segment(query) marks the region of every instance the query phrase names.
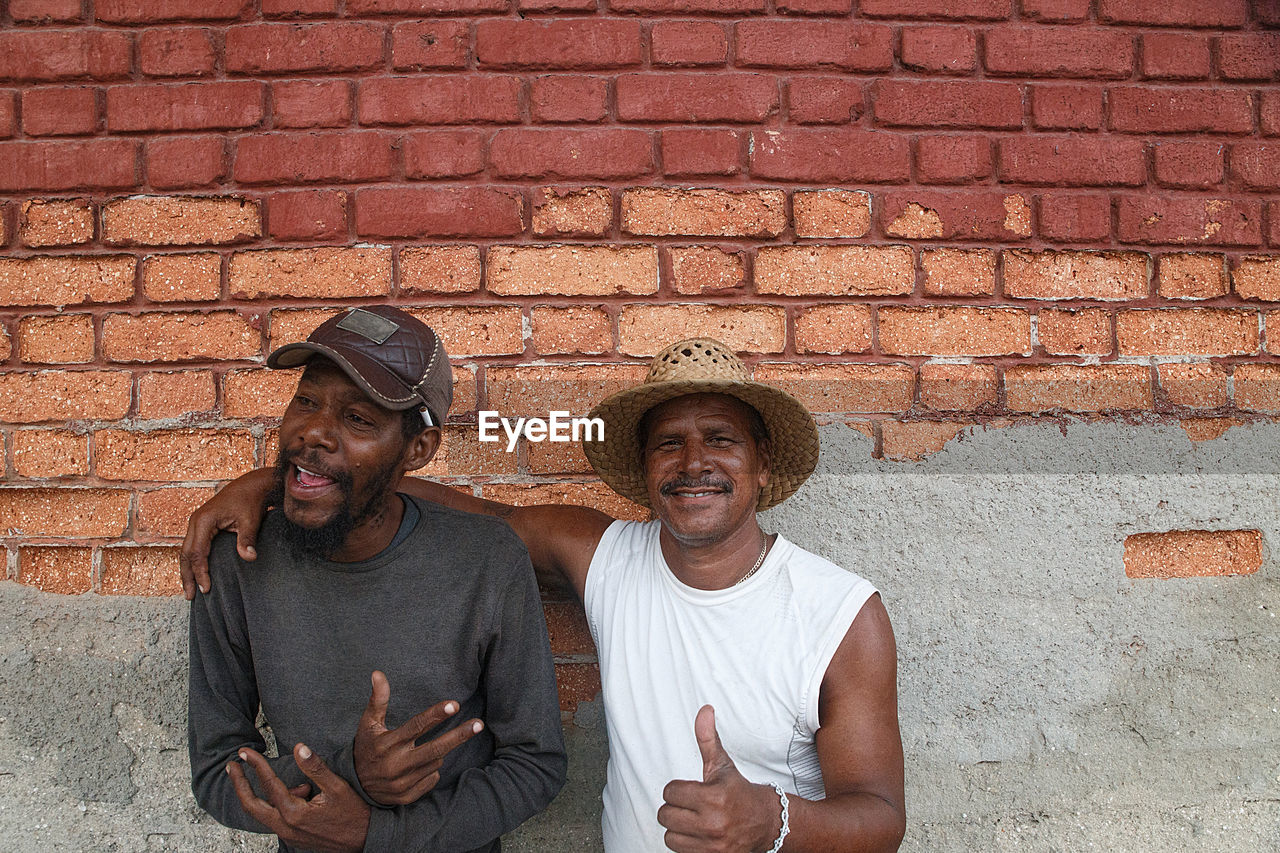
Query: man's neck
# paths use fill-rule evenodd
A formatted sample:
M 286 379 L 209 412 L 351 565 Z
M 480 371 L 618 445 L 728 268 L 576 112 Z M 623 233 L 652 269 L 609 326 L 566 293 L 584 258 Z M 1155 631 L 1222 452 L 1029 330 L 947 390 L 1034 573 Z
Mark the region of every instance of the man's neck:
M 664 558 L 675 577 L 687 586 L 705 590 L 725 589 L 739 582 L 757 563 L 766 539 L 753 514 L 745 523 L 726 536 L 714 541 L 704 542 L 681 542 L 664 523 L 660 535 L 660 544 Z
M 385 496 L 380 509 L 359 525 L 352 529 L 343 544 L 328 558 L 334 562 L 351 563 L 367 560 L 377 555 L 392 542 L 403 518 L 404 512 L 403 498 L 392 492 Z

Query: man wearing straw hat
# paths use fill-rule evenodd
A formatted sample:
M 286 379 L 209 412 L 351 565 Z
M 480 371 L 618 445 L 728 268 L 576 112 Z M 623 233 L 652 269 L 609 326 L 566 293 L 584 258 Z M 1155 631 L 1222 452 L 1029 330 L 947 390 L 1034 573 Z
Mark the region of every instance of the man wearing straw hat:
M 590 413 L 604 421 L 604 438 L 584 444 L 587 458 L 606 485 L 654 512 L 653 522 L 620 522 L 592 509 L 574 506 L 508 507 L 416 479 L 409 490 L 443 503 L 505 517 L 525 542 L 542 579 L 568 582 L 583 601 L 600 660 L 610 751 L 604 799 L 603 836 L 608 853 L 675 851 L 895 851 L 905 830 L 903 760 L 896 705 L 896 652 L 892 630 L 879 595 L 867 581 L 760 529 L 756 513 L 791 497 L 817 465 L 818 433 L 812 417 L 797 399 L 752 379 L 740 359 L 719 342 L 701 338 L 674 344 L 655 356 L 645 382 L 607 398 Z M 235 528 L 242 553 L 251 554 L 263 489 L 257 471 L 230 485 L 193 517 L 183 549 L 183 583 L 188 595 L 209 583 L 203 557 L 214 528 Z

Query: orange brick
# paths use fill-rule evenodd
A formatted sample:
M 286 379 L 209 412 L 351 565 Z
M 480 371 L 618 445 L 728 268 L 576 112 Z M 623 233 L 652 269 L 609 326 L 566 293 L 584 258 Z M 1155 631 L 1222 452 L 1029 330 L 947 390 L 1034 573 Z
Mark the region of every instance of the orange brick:
M 613 218 L 613 203 L 610 191 L 603 187 L 591 187 L 576 189 L 545 187 L 535 192 L 532 222 L 533 234 L 542 237 L 574 236 L 578 237 L 603 236 L 610 230 Z
M 271 311 L 270 318 L 268 352 L 287 344 L 303 341 L 324 321 L 340 313 L 342 309 L 321 309 L 281 310 Z
M 73 200 L 35 200 L 27 202 L 21 208 L 19 239 L 25 245 L 32 248 L 77 245 L 90 242 L 94 235 L 94 218 L 92 206 L 88 200 L 77 199 Z
M 213 253 L 154 255 L 144 258 L 142 280 L 143 292 L 147 299 L 157 302 L 186 301 L 205 301 L 218 299 L 221 291 L 221 257 Z
M 1134 534 L 1126 537 L 1124 545 L 1124 564 L 1126 576 L 1132 578 L 1183 578 L 1245 575 L 1256 573 L 1262 565 L 1262 536 L 1259 530 L 1174 530 L 1166 532 Z
M 577 415 L 583 415 L 608 395 L 641 382 L 648 371 L 646 365 L 575 365 L 528 365 L 508 367 L 490 367 L 486 369 L 486 383 L 488 394 L 486 408 L 496 410 L 504 417 L 531 416 L 546 417 L 551 410 L 562 410 Z
M 744 259 L 741 254 L 712 247 L 695 246 L 668 249 L 675 292 L 682 294 L 700 294 L 705 292 L 739 287 L 744 284 L 746 276 Z
M 132 256 L 96 256 L 92 257 L 39 257 L 22 259 L 0 258 L 0 304 L 11 306 L 31 306 L 38 305 L 61 306 L 97 302 L 105 303 L 127 301 L 133 297 L 136 261 Z
M 825 304 L 803 310 L 795 319 L 795 344 L 798 352 L 835 354 L 864 352 L 870 349 L 872 342 L 871 310 L 868 306 L 837 304 Z
M 478 393 L 476 371 L 476 367 L 454 365 L 452 369 L 453 391 L 453 400 L 450 410 L 452 416 L 463 416 L 469 412 L 474 412 L 477 408 Z
M 1242 299 L 1255 299 L 1265 301 L 1280 301 L 1280 257 L 1248 256 L 1241 260 L 1233 271 L 1232 276 L 1235 291 Z
M 88 471 L 89 453 L 87 435 L 64 430 L 16 430 L 12 437 L 14 472 L 22 477 L 41 478 L 87 475 Z
M 179 578 L 179 548 L 172 546 L 116 546 L 101 548 L 101 593 L 111 595 L 163 596 L 179 595 L 182 591 Z
M 1003 308 L 932 307 L 923 308 L 882 307 L 876 310 L 880 348 L 884 353 L 897 355 L 976 356 L 1019 354 L 1028 355 L 1031 350 L 1031 317 L 1022 310 Z
M 572 307 L 566 308 L 539 306 L 531 309 L 532 340 L 535 351 L 540 354 L 554 354 L 571 353 L 598 354 L 610 351 L 613 346 L 612 319 L 603 309 L 590 307 Z
M 1185 418 L 1180 420 L 1179 424 L 1192 442 L 1210 441 L 1219 438 L 1232 428 L 1243 425 L 1243 421 L 1233 418 Z
M 0 492 L 0 529 L 9 537 L 60 537 L 93 538 L 117 537 L 123 535 L 128 521 L 130 492 L 121 489 L 43 488 L 2 488 Z
M 831 364 L 783 364 L 763 363 L 756 366 L 754 373 L 755 379 L 775 386 L 791 394 L 815 413 L 851 413 L 904 412 L 911 406 L 914 392 L 914 372 L 906 365 Z
M 1058 409 L 1077 412 L 1124 410 L 1150 410 L 1154 403 L 1150 368 L 1142 365 L 1109 365 L 1019 365 L 1008 368 L 1005 374 L 1006 404 L 1011 411 L 1040 412 Z
M 936 210 L 923 206 L 913 201 L 906 204 L 900 213 L 884 226 L 887 235 L 912 239 L 942 238 L 946 233 L 942 218 Z
M 94 360 L 95 340 L 92 317 L 86 314 L 51 316 L 28 316 L 21 319 L 18 326 L 18 353 L 21 361 L 32 364 L 65 364 L 86 363 Z
M 622 497 L 600 482 L 583 483 L 563 482 L 542 484 L 486 484 L 482 486 L 481 496 L 487 499 L 516 506 L 555 504 L 568 504 L 594 508 L 616 519 L 631 520 L 647 520 L 652 516 L 648 510 Z
M 1034 252 L 1011 250 L 1004 252 L 1004 294 L 1009 297 L 1037 299 L 1069 299 L 1084 298 L 1104 300 L 1125 300 L 1141 298 L 1148 294 L 1148 257 L 1139 253 L 1056 251 Z
M 138 417 L 149 419 L 184 417 L 188 414 L 211 411 L 215 404 L 215 391 L 213 373 L 208 370 L 183 370 L 185 371 L 146 372 L 138 376 Z
M 636 294 L 652 294 L 658 290 L 658 269 L 656 248 L 649 246 L 600 246 L 554 245 L 541 247 L 496 246 L 489 249 L 486 286 L 491 293 L 502 295 L 554 294 L 563 295 L 604 296 L 621 293 Z
M 107 244 L 155 246 L 222 244 L 240 242 L 261 236 L 260 203 L 249 199 L 226 197 L 157 197 L 124 198 L 108 203 L 102 211 L 103 239 Z
M 1265 336 L 1265 348 L 1268 353 L 1275 354 L 1280 353 L 1280 311 L 1268 311 L 1264 312 Z
M 0 323 L 0 362 L 7 361 L 12 354 L 12 345 L 9 334 L 3 323 Z
M 1223 367 L 1211 364 L 1174 364 L 1158 364 L 1157 371 L 1159 384 L 1171 404 L 1202 409 L 1210 409 L 1225 406 L 1229 397 L 1228 375 Z
M 481 280 L 480 249 L 474 246 L 427 246 L 401 249 L 399 260 L 399 288 L 402 293 L 459 293 L 479 290 Z
M 213 487 L 198 488 L 170 487 L 138 492 L 135 529 L 138 533 L 161 537 L 180 537 L 185 535 L 187 522 L 192 512 L 216 494 Z
M 929 295 L 957 296 L 991 295 L 995 292 L 996 269 L 996 253 L 986 249 L 965 250 L 961 249 L 939 249 L 922 252 L 922 264 L 924 271 L 924 290 Z
M 275 370 L 264 367 L 229 371 L 223 376 L 223 414 L 230 418 L 280 418 L 295 392 L 301 370 Z
M 80 595 L 91 590 L 93 577 L 93 549 L 89 547 L 40 546 L 36 547 L 19 547 L 18 552 L 18 582 L 50 593 Z
M 1119 312 L 1116 322 L 1119 350 L 1122 355 L 1239 355 L 1258 353 L 1260 317 L 1257 312 L 1249 311 L 1191 308 L 1180 309 L 1135 310 Z
M 518 452 L 506 452 L 507 440 L 499 427 L 500 440 L 496 442 L 480 442 L 478 429 L 472 425 L 450 425 L 445 427 L 442 453 L 434 463 L 440 476 L 499 476 L 516 474 L 518 469 Z
M 132 375 L 127 371 L 90 370 L 86 371 L 46 371 L 19 373 L 0 373 L 0 422 L 17 423 L 32 423 L 86 419 L 117 420 L 125 416 L 130 406 L 132 393 Z
M 798 237 L 826 238 L 866 236 L 870 228 L 870 194 L 862 191 L 834 190 L 799 191 L 793 193 L 793 211 L 794 231 Z
M 676 340 L 697 337 L 713 337 L 738 352 L 782 352 L 786 341 L 786 311 L 780 307 L 699 305 L 685 304 L 645 305 L 625 305 L 619 316 L 619 351 L 631 355 L 652 356 Z
M 755 290 L 759 294 L 807 295 L 885 295 L 910 293 L 914 287 L 915 271 L 912 251 L 905 247 L 819 246 L 769 246 L 758 250 L 754 268 Z
M 939 411 L 971 411 L 997 403 L 998 380 L 996 368 L 992 366 L 938 363 L 926 363 L 920 366 L 920 402 L 927 407 Z
M 779 190 L 728 191 L 715 189 L 638 188 L 623 191 L 620 211 L 622 231 L 632 234 L 662 236 L 680 235 L 693 236 L 732 236 L 775 237 L 786 228 L 785 194 Z
M 516 306 L 472 306 L 410 309 L 410 313 L 420 319 L 437 332 L 447 352 L 451 357 L 485 355 L 505 355 L 522 353 L 524 349 L 522 311 Z
M 1224 295 L 1230 290 L 1224 256 L 1219 254 L 1203 254 L 1181 253 L 1163 256 L 1159 258 L 1157 287 L 1160 296 L 1175 299 L 1207 299 Z
M 261 335 L 254 322 L 235 311 L 215 311 L 206 313 L 185 312 L 181 313 L 154 312 L 137 315 L 110 314 L 103 320 L 103 354 L 106 359 L 118 362 L 169 362 L 191 360 L 232 360 L 253 358 L 261 354 Z
M 1235 404 L 1238 408 L 1250 411 L 1269 412 L 1280 412 L 1280 364 L 1243 364 L 1235 366 L 1232 376 Z
M 526 442 L 526 453 L 529 472 L 534 475 L 543 474 L 563 475 L 592 473 L 592 469 L 585 456 L 580 442 L 551 442 Z
M 582 605 L 575 599 L 574 601 L 547 601 L 543 603 L 544 614 L 553 655 L 594 655 L 595 649 Z
M 249 432 L 242 430 L 184 429 L 135 432 L 116 429 L 97 430 L 94 437 L 95 450 L 94 465 L 97 476 L 106 480 L 171 481 L 200 481 L 233 479 L 255 467 L 255 440 Z
M 554 665 L 557 684 L 560 710 L 564 712 L 576 712 L 580 703 L 596 700 L 600 695 L 602 687 L 598 663 L 580 662 L 561 662 Z
M 1044 309 L 1037 313 L 1037 329 L 1039 341 L 1045 352 L 1055 355 L 1107 355 L 1113 351 L 1111 319 L 1109 312 L 1103 309 L 1087 309 L 1061 310 Z
M 924 421 L 906 422 L 887 420 L 881 426 L 883 457 L 896 461 L 919 461 L 932 454 L 941 451 L 946 444 L 971 424 L 951 422 L 932 422 Z
M 366 297 L 387 295 L 390 291 L 392 264 L 391 248 L 381 247 L 329 247 L 306 249 L 273 249 L 238 252 L 231 259 L 229 273 L 230 290 L 233 296 L 252 299 L 278 296 L 322 298 Z

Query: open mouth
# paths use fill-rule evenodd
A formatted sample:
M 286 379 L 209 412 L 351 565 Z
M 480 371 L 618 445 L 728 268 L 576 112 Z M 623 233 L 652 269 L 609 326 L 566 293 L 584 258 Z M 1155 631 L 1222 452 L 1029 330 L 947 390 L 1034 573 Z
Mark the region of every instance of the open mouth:
M 295 462 L 291 462 L 292 473 L 288 478 L 289 491 L 296 496 L 305 497 L 314 496 L 334 486 L 338 482 L 336 477 L 322 472 L 301 466 Z

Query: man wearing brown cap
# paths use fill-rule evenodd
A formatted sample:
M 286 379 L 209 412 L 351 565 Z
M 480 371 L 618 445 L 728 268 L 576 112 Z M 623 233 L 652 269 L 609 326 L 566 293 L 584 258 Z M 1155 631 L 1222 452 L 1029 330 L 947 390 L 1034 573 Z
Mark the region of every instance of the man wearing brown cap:
M 498 837 L 547 805 L 564 782 L 565 762 L 553 670 L 537 588 L 526 550 L 506 524 L 396 492 L 405 473 L 431 460 L 452 398 L 451 370 L 442 345 L 430 328 L 402 310 L 381 306 L 344 312 L 321 325 L 306 341 L 279 348 L 267 360 L 271 368 L 306 366 L 280 424 L 278 462 L 255 562 L 241 560 L 229 535 L 212 542 L 213 583 L 191 602 L 189 744 L 194 792 L 200 805 L 225 825 L 279 835 L 281 850 L 497 851 Z M 280 758 L 265 758 L 265 741 L 255 725 L 260 708 L 280 747 Z
M 760 529 L 756 513 L 787 499 L 817 464 L 818 438 L 814 420 L 798 401 L 776 388 L 752 381 L 736 355 L 714 340 L 679 341 L 656 356 L 644 383 L 606 399 L 590 413 L 605 422 L 604 439 L 584 444 L 588 459 L 609 487 L 655 512 L 651 523 L 619 522 L 591 509 L 568 506 L 506 507 L 415 480 L 415 492 L 446 503 L 503 516 L 524 540 L 542 577 L 568 582 L 583 600 L 600 659 L 610 751 L 602 821 L 608 853 L 645 853 L 665 847 L 675 851 L 896 851 L 905 829 L 902 750 L 896 709 L 896 653 L 891 626 L 879 596 L 867 581 Z M 199 559 L 213 527 L 235 527 L 242 550 L 251 548 L 257 519 L 237 505 L 262 491 L 259 474 L 250 474 L 194 516 L 184 548 L 184 586 L 208 582 Z

